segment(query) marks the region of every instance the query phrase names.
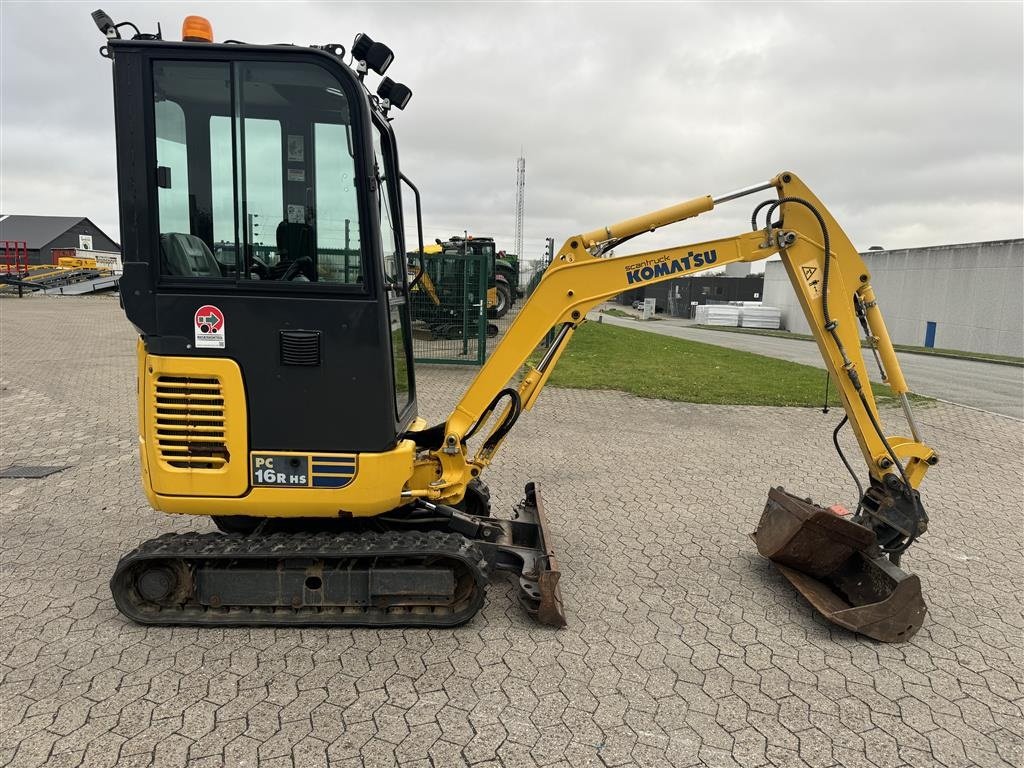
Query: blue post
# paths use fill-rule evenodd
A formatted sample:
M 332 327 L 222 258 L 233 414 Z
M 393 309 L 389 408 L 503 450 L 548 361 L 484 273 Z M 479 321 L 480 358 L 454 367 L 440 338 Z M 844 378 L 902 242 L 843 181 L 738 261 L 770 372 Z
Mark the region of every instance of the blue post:
M 933 321 L 926 321 L 926 331 L 924 345 L 927 348 L 934 348 L 937 323 Z

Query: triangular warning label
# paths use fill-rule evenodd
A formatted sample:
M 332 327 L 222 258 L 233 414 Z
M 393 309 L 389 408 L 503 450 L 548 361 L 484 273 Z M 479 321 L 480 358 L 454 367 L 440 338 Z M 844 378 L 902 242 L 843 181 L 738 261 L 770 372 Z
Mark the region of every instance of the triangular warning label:
M 804 276 L 806 280 L 810 280 L 812 276 L 816 273 L 818 267 L 808 266 L 804 266 L 802 269 Z

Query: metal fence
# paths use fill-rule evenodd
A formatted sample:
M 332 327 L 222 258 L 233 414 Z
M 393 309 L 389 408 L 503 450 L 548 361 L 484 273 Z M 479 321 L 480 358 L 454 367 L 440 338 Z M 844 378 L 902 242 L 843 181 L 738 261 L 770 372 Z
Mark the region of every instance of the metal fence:
M 466 254 L 454 257 L 442 255 L 427 258 L 425 274 L 410 292 L 410 307 L 414 358 L 417 362 L 480 365 L 486 358 L 487 310 L 486 306 L 489 272 L 489 258 L 483 255 Z
M 530 295 L 536 287 L 548 266 L 548 262 L 538 262 L 532 264 L 527 268 L 521 271 L 520 276 L 520 286 L 524 295 L 524 299 Z
M 425 260 L 426 274 L 410 293 L 410 307 L 412 322 L 413 354 L 417 363 L 483 365 L 488 353 L 504 336 L 526 299 L 527 280 L 519 280 L 522 297 L 513 286 L 511 300 L 503 307 L 494 278 L 492 257 L 484 254 L 455 254 L 447 252 L 428 256 Z

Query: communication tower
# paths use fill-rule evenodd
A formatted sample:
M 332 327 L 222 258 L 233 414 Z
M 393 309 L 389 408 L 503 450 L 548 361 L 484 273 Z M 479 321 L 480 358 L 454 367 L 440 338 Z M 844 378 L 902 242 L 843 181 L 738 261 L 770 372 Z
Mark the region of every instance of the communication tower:
M 516 180 L 516 187 L 515 240 L 514 247 L 520 265 L 524 264 L 525 256 L 523 248 L 525 200 L 525 156 L 520 156 L 517 161 Z

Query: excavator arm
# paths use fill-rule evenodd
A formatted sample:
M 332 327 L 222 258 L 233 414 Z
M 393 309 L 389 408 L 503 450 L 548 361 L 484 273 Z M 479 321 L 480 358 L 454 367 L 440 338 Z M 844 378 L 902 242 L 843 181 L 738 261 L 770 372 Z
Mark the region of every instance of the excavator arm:
M 836 383 L 847 418 L 864 457 L 869 481 L 866 491 L 843 456 L 862 494 L 855 514 L 849 520 L 774 488 L 755 538 L 761 553 L 773 560 L 792 583 L 830 620 L 882 640 L 906 639 L 920 626 L 925 610 L 917 578 L 898 570 L 900 556 L 928 526 L 917 490 L 928 468 L 939 461 L 934 450 L 921 441 L 907 396 L 908 390 L 872 288 L 870 272 L 845 233 L 809 188 L 792 173 L 782 172 L 769 182 L 717 197 L 706 196 L 568 238 L 522 310 L 443 425 L 443 438 L 425 463 L 435 467 L 428 492 L 408 493 L 421 498 L 455 496 L 488 465 L 522 411 L 531 409 L 565 347 L 590 310 L 608 298 L 630 289 L 682 277 L 737 262 L 754 262 L 779 253 L 829 373 Z M 753 210 L 752 231 L 699 243 L 616 257 L 604 255 L 634 236 L 714 210 L 716 206 L 762 192 L 775 193 Z M 891 391 L 903 407 L 910 435 L 887 433 L 870 385 L 861 343 L 861 331 Z M 531 367 L 516 385 L 511 384 L 538 345 L 553 328 L 557 335 L 537 365 Z M 491 419 L 504 401 L 494 426 L 471 459 L 466 441 Z
M 590 310 L 608 298 L 631 289 L 702 272 L 736 262 L 754 262 L 779 253 L 826 365 L 837 386 L 872 479 L 883 484 L 890 475 L 904 483 L 901 467 L 910 487 L 917 489 L 928 467 L 937 461 L 936 453 L 920 440 L 907 397 L 908 389 L 872 289 L 868 269 L 847 236 L 812 192 L 792 173 L 781 173 L 770 182 L 716 198 L 706 196 L 569 238 L 506 334 L 452 412 L 445 425 L 445 446 L 456 448 L 484 415 L 489 414 L 496 396 L 506 388 L 552 328 L 558 333 L 541 361 L 523 376 L 516 389 L 523 410 L 530 410 L 572 334 Z M 769 201 L 779 213 L 775 225 L 725 238 L 607 259 L 601 255 L 623 240 L 708 212 L 719 204 L 766 190 L 775 190 L 778 199 Z M 911 437 L 884 434 L 861 348 L 861 329 L 866 327 L 868 342 L 878 355 L 886 384 L 903 405 Z M 474 459 L 482 466 L 489 462 L 500 442 L 493 442 Z M 830 241 L 827 260 L 823 240 Z

